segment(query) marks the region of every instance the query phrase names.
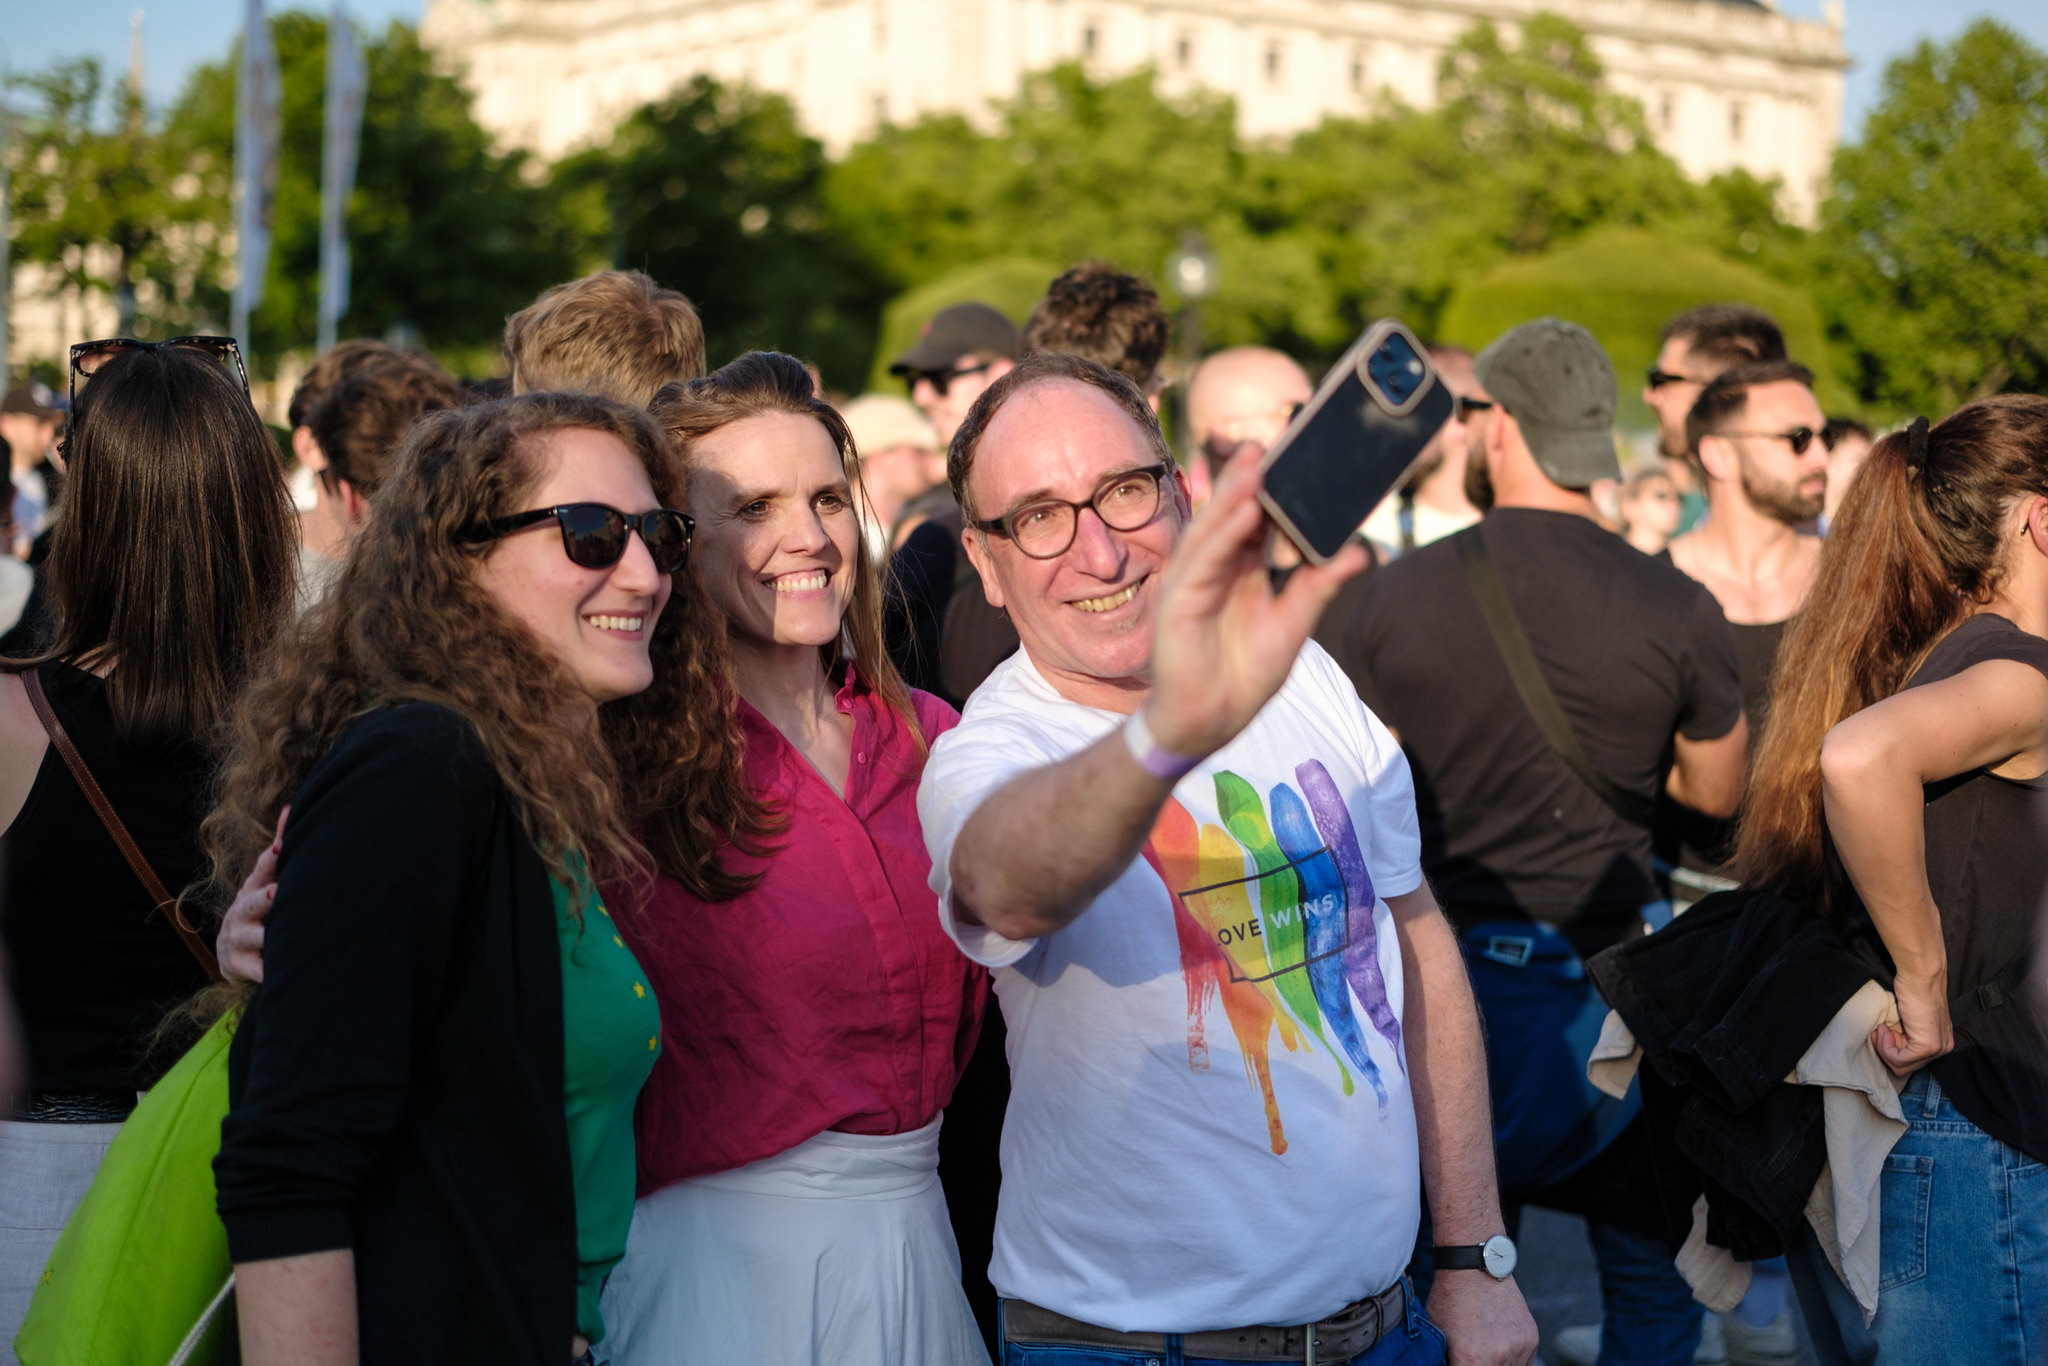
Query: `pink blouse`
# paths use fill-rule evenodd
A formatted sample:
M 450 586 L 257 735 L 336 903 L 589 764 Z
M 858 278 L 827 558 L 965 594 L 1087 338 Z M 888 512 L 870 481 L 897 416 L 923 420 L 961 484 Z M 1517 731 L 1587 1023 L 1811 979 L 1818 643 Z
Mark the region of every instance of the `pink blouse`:
M 880 1136 L 924 1127 L 943 1109 L 973 1049 L 987 995 L 987 974 L 960 954 L 940 928 L 915 802 L 925 755 L 901 718 L 872 692 L 851 682 L 837 693 L 838 708 L 853 718 L 852 760 L 843 800 L 759 712 L 740 701 L 748 782 L 789 824 L 767 860 L 727 852 L 733 872 L 766 872 L 753 891 L 727 902 L 706 903 L 664 877 L 620 926 L 651 981 L 661 1012 L 662 1050 L 642 1094 L 637 1119 L 639 1194 L 772 1156 L 827 1130 Z M 927 745 L 959 720 L 949 705 L 915 690 L 912 700 Z

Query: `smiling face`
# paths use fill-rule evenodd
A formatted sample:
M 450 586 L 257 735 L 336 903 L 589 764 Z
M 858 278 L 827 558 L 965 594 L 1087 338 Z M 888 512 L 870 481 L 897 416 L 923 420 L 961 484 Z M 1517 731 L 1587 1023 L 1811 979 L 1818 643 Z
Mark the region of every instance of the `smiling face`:
M 611 568 L 589 569 L 569 560 L 557 521 L 549 519 L 497 540 L 475 569 L 478 581 L 499 607 L 530 630 L 563 665 L 592 702 L 602 704 L 646 690 L 654 678 L 647 644 L 673 588 L 670 576 L 659 573 L 638 534 L 628 534 L 624 556 Z M 581 427 L 549 431 L 537 437 L 539 479 L 518 505 L 518 511 L 575 503 L 600 503 L 631 514 L 660 507 L 641 461 L 615 435 Z
M 1091 510 L 1078 513 L 1072 546 L 1052 560 L 1031 559 L 1004 536 L 972 531 L 964 539 L 992 603 L 1007 609 L 1033 664 L 1063 693 L 1083 702 L 1103 684 L 1142 678 L 1149 666 L 1151 614 L 1164 568 L 1188 514 L 1186 487 L 1177 472 L 1161 487 L 1160 513 L 1136 531 L 1113 531 Z M 1145 432 L 1107 394 L 1079 381 L 1051 378 L 1012 395 L 987 427 L 974 457 L 968 491 L 974 519 L 992 521 L 1041 498 L 1087 502 L 1118 474 L 1154 467 L 1161 458 Z
M 859 533 L 849 482 L 836 444 L 816 418 L 772 411 L 733 422 L 693 441 L 689 454 L 689 510 L 696 522 L 691 568 L 712 601 L 726 615 L 736 643 L 759 647 L 828 645 L 837 638 L 855 587 Z

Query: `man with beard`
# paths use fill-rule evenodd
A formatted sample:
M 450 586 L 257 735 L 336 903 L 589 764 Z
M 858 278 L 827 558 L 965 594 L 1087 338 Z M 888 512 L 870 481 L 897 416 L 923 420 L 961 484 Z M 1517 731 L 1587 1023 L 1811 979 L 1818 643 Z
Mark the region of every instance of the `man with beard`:
M 1824 413 L 1812 392 L 1812 373 L 1796 362 L 1782 359 L 1747 363 L 1726 371 L 1704 387 L 1687 418 L 1688 449 L 1705 486 L 1709 511 L 1704 523 L 1673 540 L 1667 550 L 1671 563 L 1706 587 L 1720 604 L 1736 635 L 1745 707 L 1753 731 L 1762 724 L 1768 709 L 1772 668 L 1786 622 L 1802 608 L 1818 570 L 1821 539 L 1800 529 L 1818 517 L 1824 507 L 1831 436 Z
M 1662 330 L 1657 361 L 1649 370 L 1642 397 L 1658 418 L 1659 451 L 1671 476 L 1679 486 L 1686 507 L 1680 528 L 1689 529 L 1706 509 L 1691 461 L 1685 418 L 1705 386 L 1723 372 L 1740 364 L 1784 359 L 1787 353 L 1782 331 L 1769 315 L 1749 305 L 1725 303 L 1698 306 L 1673 317 Z

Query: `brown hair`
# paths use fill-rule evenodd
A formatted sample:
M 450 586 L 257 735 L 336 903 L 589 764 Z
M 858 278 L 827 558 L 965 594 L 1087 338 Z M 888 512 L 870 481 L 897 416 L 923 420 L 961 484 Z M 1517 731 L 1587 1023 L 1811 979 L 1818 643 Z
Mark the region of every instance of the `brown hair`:
M 293 611 L 296 529 L 276 446 L 238 381 L 215 362 L 187 349 L 166 348 L 117 354 L 79 390 L 77 419 L 67 441 L 68 480 L 52 535 L 46 573 L 55 638 L 41 655 L 0 666 L 18 673 L 54 659 L 86 667 L 113 662 L 106 691 L 119 739 L 129 746 L 188 741 L 208 746 L 256 656 L 283 630 Z
M 517 392 L 568 391 L 597 394 L 642 409 L 663 384 L 703 376 L 706 363 L 705 339 L 699 315 L 684 294 L 660 287 L 643 272 L 609 270 L 555 286 L 507 321 L 503 348 Z
M 1055 279 L 1033 309 L 1022 336 L 1025 354 L 1049 349 L 1084 356 L 1129 377 L 1142 391 L 1152 385 L 1169 340 L 1170 320 L 1155 291 L 1145 280 L 1097 260 L 1075 266 Z
M 1745 304 L 1724 303 L 1693 307 L 1670 320 L 1660 333 L 1660 346 L 1674 338 L 1684 340 L 1691 357 L 1715 374 L 1742 363 L 1785 359 L 1787 352 L 1781 328 L 1767 313 Z
M 288 425 L 294 429 L 307 425 L 310 413 L 331 387 L 343 377 L 367 362 L 382 357 L 404 354 L 400 349 L 385 342 L 369 339 L 352 339 L 337 343 L 319 357 L 294 390 L 287 411 Z
M 645 414 L 591 395 L 536 394 L 427 415 L 413 427 L 333 592 L 268 654 L 236 711 L 220 782 L 220 804 L 203 827 L 217 895 L 224 904 L 271 836 L 279 810 L 348 725 L 372 709 L 421 701 L 445 705 L 470 721 L 530 836 L 556 876 L 568 881 L 568 858 L 581 851 L 598 878 L 638 875 L 648 861 L 706 899 L 731 895 L 749 884 L 724 872 L 716 857 L 723 844 L 753 839 L 763 822 L 742 781 L 740 738 L 725 686 L 724 624 L 688 574 L 679 574 L 650 642 L 655 681 L 645 692 L 594 708 L 544 646 L 497 606 L 471 569 L 492 547 L 462 539 L 488 520 L 516 512 L 541 473 L 547 433 L 582 427 L 614 435 L 638 457 L 660 502 L 674 506 L 681 481 L 666 440 Z M 591 730 L 566 729 L 562 718 L 591 714 Z
M 1697 462 L 1700 443 L 1705 436 L 1718 434 L 1726 423 L 1739 419 L 1747 410 L 1749 389 L 1762 385 L 1787 382 L 1797 383 L 1811 390 L 1813 373 L 1801 363 L 1782 359 L 1746 362 L 1723 371 L 1704 387 L 1687 415 L 1686 427 L 1689 458 Z
M 1931 429 L 1892 434 L 1875 445 L 1847 495 L 1824 547 L 1816 583 L 1804 609 L 1788 628 L 1776 667 L 1770 712 L 1756 755 L 1748 804 L 1740 829 L 1735 863 L 1742 880 L 1827 911 L 1851 905 L 1848 884 L 1828 840 L 1822 806 L 1820 763 L 1823 738 L 1839 721 L 1899 691 L 1935 644 L 1996 590 L 2003 569 L 2005 512 L 2019 499 L 2048 494 L 2048 398 L 2007 394 L 1968 404 Z
M 1158 421 L 1143 393 L 1127 376 L 1084 356 L 1058 351 L 1042 351 L 1030 355 L 978 396 L 953 438 L 948 451 L 948 477 L 954 497 L 971 521 L 976 515 L 966 490 L 981 439 L 1003 405 L 1024 389 L 1054 380 L 1072 380 L 1097 389 L 1108 395 L 1140 427 L 1162 462 L 1172 463 L 1172 455 Z
M 331 490 L 337 481 L 346 481 L 365 497 L 370 497 L 386 478 L 392 459 L 412 422 L 425 412 L 461 406 L 461 391 L 455 380 L 432 358 L 393 349 L 389 355 L 373 355 L 337 378 L 306 414 L 304 424 L 310 429 L 328 465 L 319 477 Z
M 675 440 L 687 467 L 697 441 L 735 422 L 768 413 L 785 413 L 817 420 L 836 446 L 849 481 L 858 486 L 859 455 L 850 430 L 841 414 L 816 394 L 810 373 L 802 362 L 785 354 L 755 351 L 743 355 L 706 378 L 665 386 L 655 397 L 650 412 Z M 922 735 L 907 688 L 884 646 L 882 583 L 865 536 L 857 536 L 854 586 L 840 637 L 819 649 L 827 677 L 840 677 L 847 643 L 867 685 L 906 721 L 914 735 Z

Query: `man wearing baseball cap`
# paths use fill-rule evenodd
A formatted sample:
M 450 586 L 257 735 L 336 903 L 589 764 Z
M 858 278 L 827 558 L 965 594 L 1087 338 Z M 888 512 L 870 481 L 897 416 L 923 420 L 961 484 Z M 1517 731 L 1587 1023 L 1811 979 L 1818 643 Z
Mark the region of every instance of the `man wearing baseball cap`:
M 13 511 L 16 553 L 26 555 L 28 545 L 46 526 L 57 489 L 51 486 L 56 470 L 48 458 L 60 415 L 49 387 L 33 380 L 10 389 L 0 401 L 0 439 L 9 448 L 12 480 L 14 488 Z
M 1603 1281 L 1605 1360 L 1686 1366 L 1697 1347 L 1702 1313 L 1679 1274 L 1648 1171 L 1643 1127 L 1630 1102 L 1598 1103 L 1583 1081 L 1584 1050 L 1564 1037 L 1575 1020 L 1604 1013 L 1584 982 L 1581 960 L 1665 918 L 1652 868 L 1647 809 L 1660 788 L 1700 811 L 1732 814 L 1741 791 L 1747 747 L 1734 639 L 1714 597 L 1689 577 L 1640 553 L 1598 523 L 1589 486 L 1619 475 L 1612 427 L 1617 385 L 1606 353 L 1585 329 L 1546 317 L 1506 332 L 1475 359 L 1480 398 L 1470 402 L 1467 496 L 1486 514 L 1477 526 L 1417 550 L 1375 573 L 1323 633 L 1369 707 L 1397 733 L 1415 775 L 1424 870 L 1463 942 L 1486 1025 L 1503 1202 L 1558 1208 L 1585 1216 Z
M 1018 327 L 996 309 L 984 303 L 962 303 L 942 310 L 927 323 L 915 345 L 890 364 L 889 373 L 905 380 L 911 398 L 933 424 L 942 447 L 948 443 L 978 396 L 1012 368 L 1022 352 Z

